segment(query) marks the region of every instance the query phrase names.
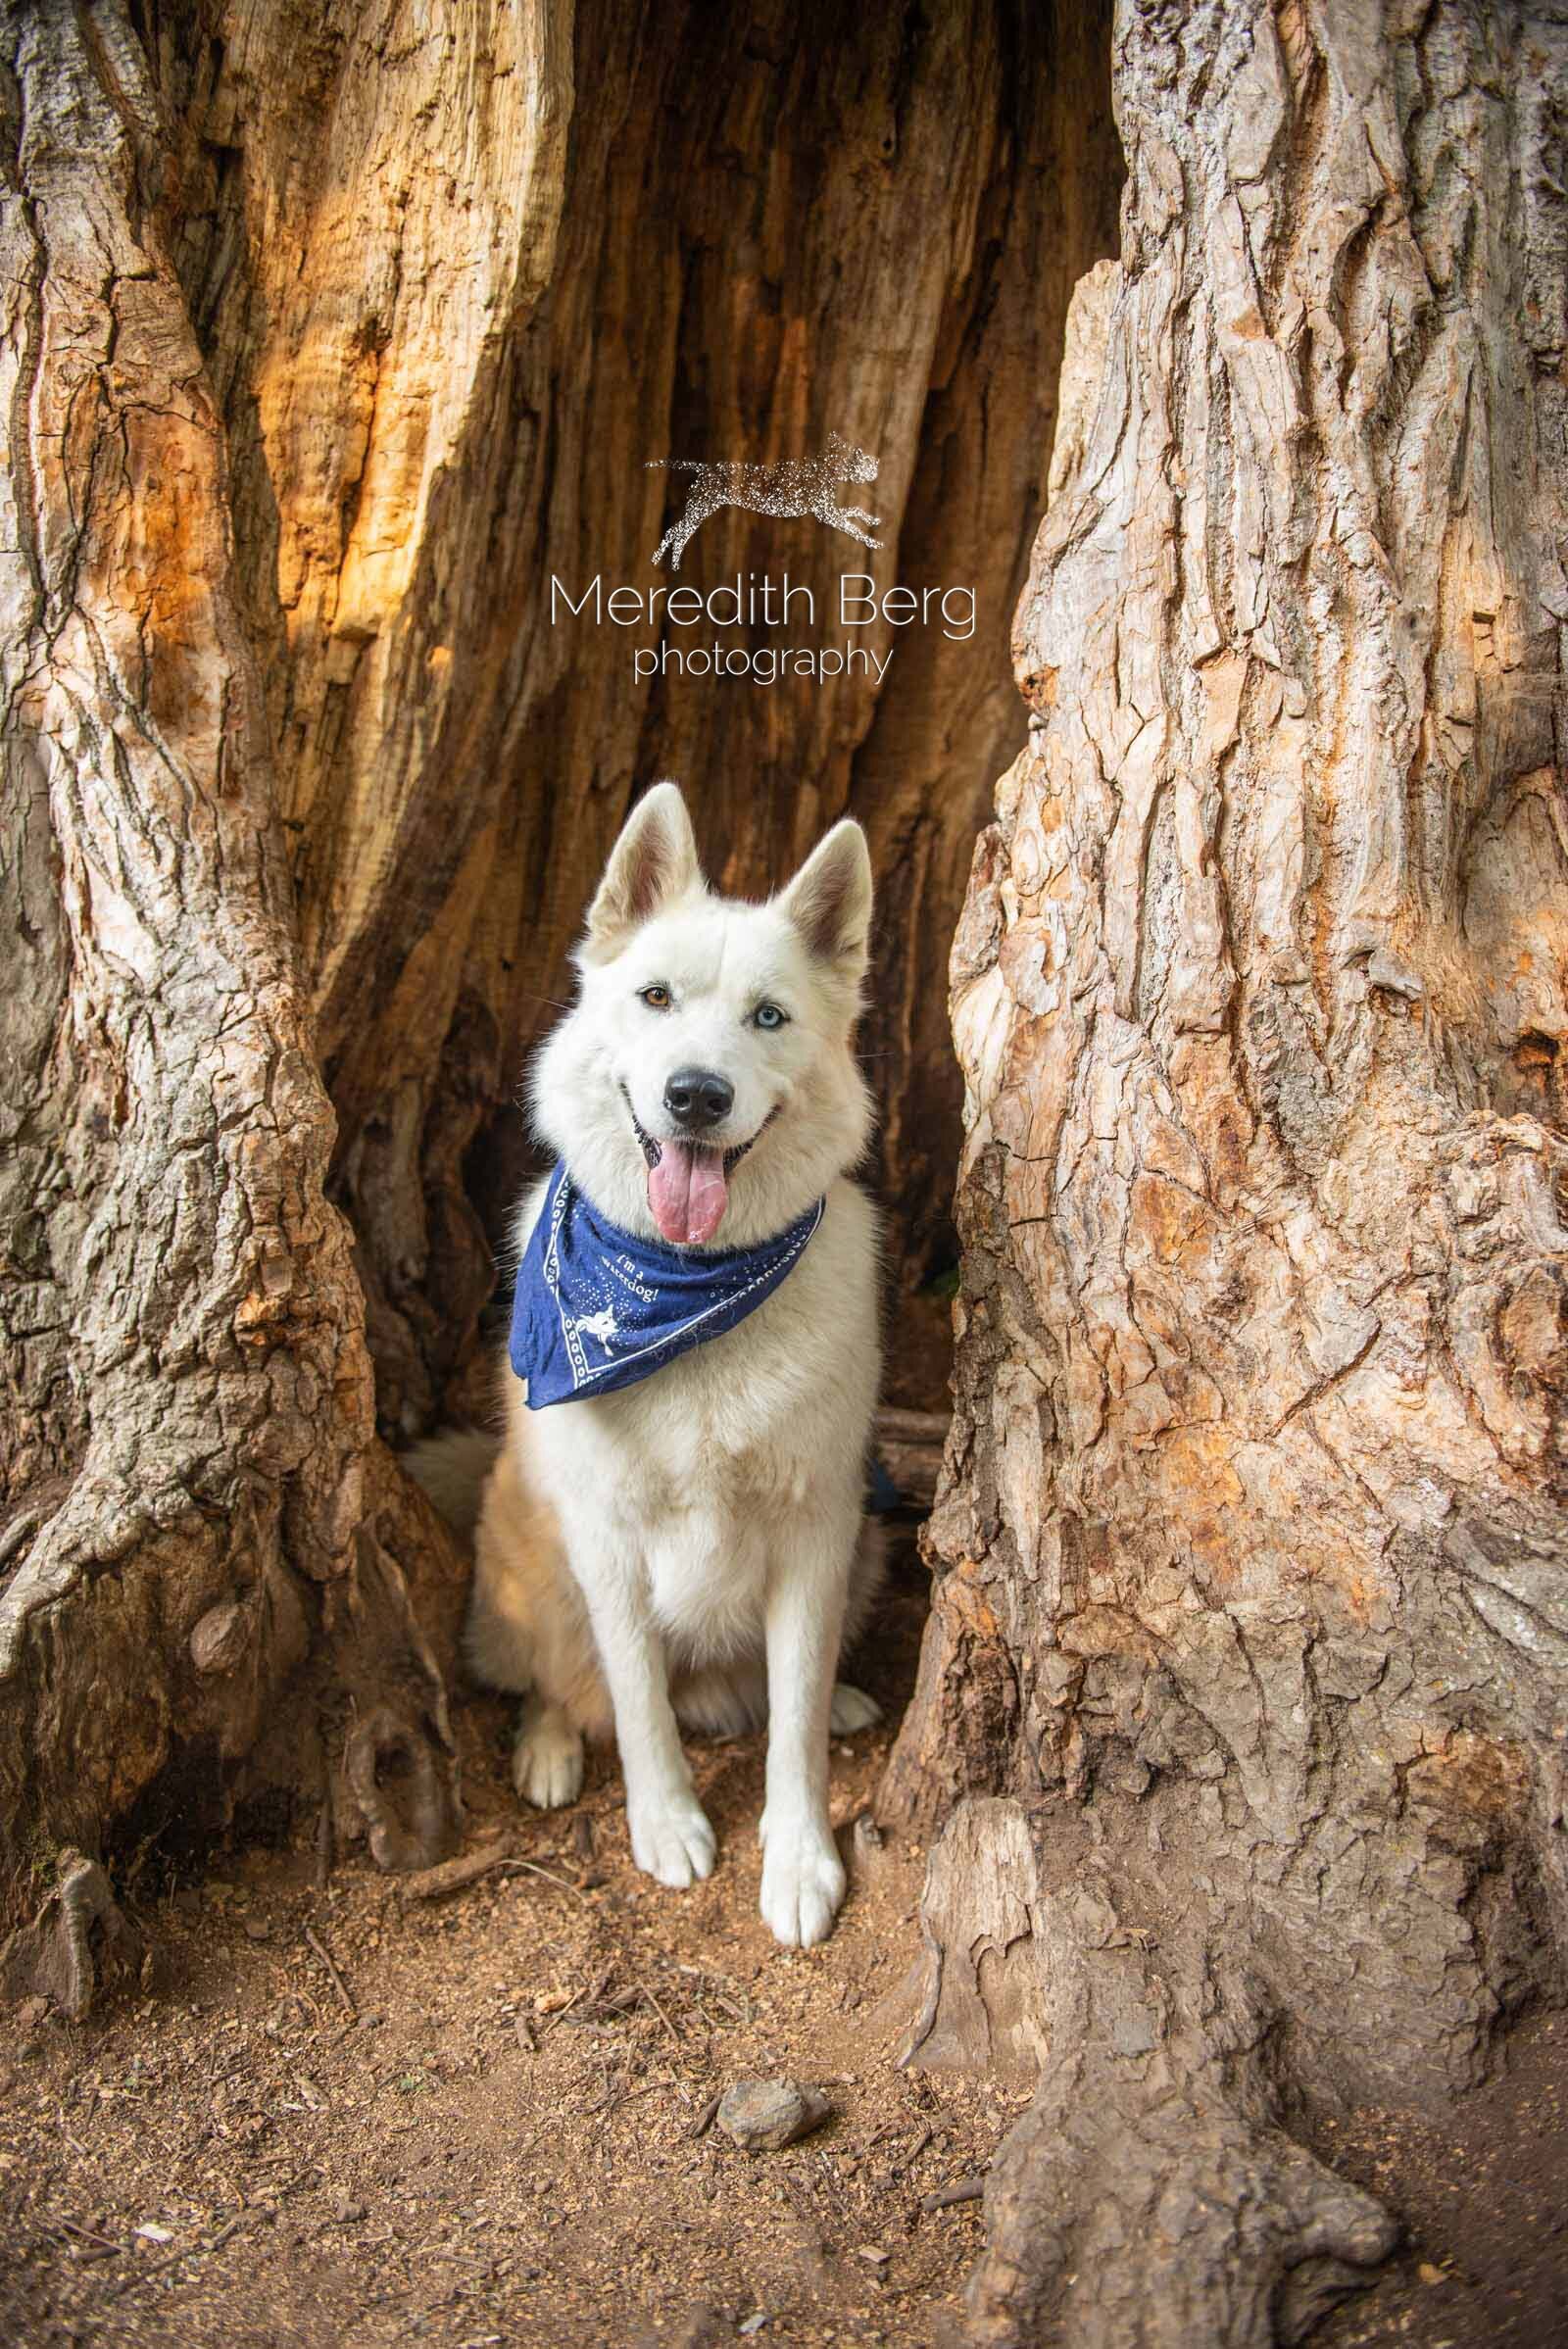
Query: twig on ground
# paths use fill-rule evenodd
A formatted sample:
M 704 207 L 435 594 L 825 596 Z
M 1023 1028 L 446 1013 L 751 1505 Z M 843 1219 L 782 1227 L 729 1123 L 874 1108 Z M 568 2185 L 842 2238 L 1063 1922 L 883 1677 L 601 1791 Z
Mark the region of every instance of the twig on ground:
M 601 1976 L 592 1990 L 580 1989 L 561 2008 L 549 2016 L 539 2036 L 547 2036 L 558 2026 L 573 2018 L 573 2010 L 586 2003 L 589 2015 L 601 2007 L 614 1977 L 615 1969 L 612 1963 Z
M 661 2002 L 650 1987 L 639 1982 L 636 1985 L 641 1996 L 648 2001 L 674 2044 L 679 2047 L 684 2043 Z
M 340 2000 L 350 2015 L 358 2016 L 357 2003 L 334 1959 L 312 1927 L 307 1923 L 304 1928 L 306 1940 L 324 1967 Z
M 981 2200 L 984 2190 L 984 2179 L 977 2175 L 953 2181 L 948 2185 L 921 2197 L 920 2207 L 923 2212 L 932 2213 L 961 2204 Z
M 466 1888 L 504 1865 L 518 1864 L 514 1845 L 510 1837 L 504 1836 L 470 1852 L 396 1879 L 395 1891 L 400 1903 L 440 1898 Z
M 56 2224 L 74 2235 L 110 2251 L 123 2251 L 124 2245 L 63 2215 Z
M 211 2254 L 223 2246 L 243 2223 L 243 2213 L 229 2221 L 209 2242 L 198 2242 L 180 2247 L 112 2285 L 106 2295 L 109 2300 L 117 2300 L 131 2290 L 163 2274 L 182 2261 Z
M 536 1863 L 511 1856 L 504 1864 L 510 1869 L 533 1874 L 568 1892 L 586 1904 L 584 1889 L 564 1877 Z
M 520 1856 L 511 1838 L 503 1838 L 475 1851 L 397 1879 L 396 1895 L 401 1903 L 442 1898 L 466 1889 L 494 1872 L 533 1874 L 582 1901 L 591 1885 L 580 1885 L 550 1869 Z

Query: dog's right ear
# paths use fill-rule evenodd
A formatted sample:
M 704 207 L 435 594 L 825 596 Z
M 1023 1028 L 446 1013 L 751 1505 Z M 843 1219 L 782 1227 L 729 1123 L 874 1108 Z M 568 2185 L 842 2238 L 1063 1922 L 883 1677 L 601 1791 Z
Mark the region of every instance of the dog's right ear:
M 692 826 L 681 791 L 674 781 L 662 781 L 647 793 L 631 812 L 613 848 L 588 915 L 585 952 L 595 959 L 617 952 L 629 934 L 662 906 L 680 896 L 701 878 Z

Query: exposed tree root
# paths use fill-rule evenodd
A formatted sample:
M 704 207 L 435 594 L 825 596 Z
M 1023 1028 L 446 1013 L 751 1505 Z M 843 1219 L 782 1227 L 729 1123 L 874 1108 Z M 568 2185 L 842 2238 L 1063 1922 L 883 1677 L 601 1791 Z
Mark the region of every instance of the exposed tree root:
M 990 2346 L 1058 2338 L 1078 2349 L 1189 2349 L 1192 2344 L 1256 2345 L 1299 2340 L 1334 2299 L 1365 2282 L 1396 2243 L 1396 2225 L 1371 2197 L 1334 2176 L 1297 2135 L 1315 2108 L 1337 2101 L 1333 2064 L 1316 2071 L 1334 2036 L 1332 2014 L 1291 2011 L 1289 1955 L 1275 1941 L 1224 1868 L 1208 1870 L 1172 1830 L 1183 1798 L 1109 1805 L 1112 1833 L 1072 1804 L 980 1798 L 961 1804 L 933 1854 L 922 1911 L 923 1953 L 906 1992 L 913 2015 L 905 2060 L 919 2066 L 987 2067 L 1017 2080 L 1039 2068 L 1036 2101 L 1001 2150 L 985 2188 L 988 2250 L 970 2284 L 967 2337 Z M 1429 2085 L 1447 2078 L 1446 2019 L 1434 2013 Z M 1349 2050 L 1363 2028 L 1348 1968 L 1340 2002 Z
M 1275 2340 L 1296 2343 L 1339 2297 L 1366 2281 L 1396 2241 L 1397 2226 L 1370 2196 L 1343 2182 L 1276 2128 L 1248 2119 L 1226 2100 L 1218 2057 L 1189 2078 L 1173 2049 L 1130 2057 L 1117 2047 L 1112 2024 L 1089 2018 L 1087 2038 L 1009 2138 L 986 2190 L 988 2250 L 968 2288 L 971 2340 L 1001 2346 L 1039 2340 L 1049 2313 L 1078 2349 L 1267 2349 Z M 1099 2003 L 1102 1955 L 1079 1952 L 1078 1995 L 1091 2010 Z
M 74 2021 L 86 2013 L 102 1982 L 138 1979 L 145 1954 L 143 1942 L 124 1918 L 103 1867 L 75 1850 L 61 1854 L 59 1880 L 31 1924 L 17 1929 L 0 1947 L 0 2002 L 20 2004 L 30 1998 L 46 1999 Z

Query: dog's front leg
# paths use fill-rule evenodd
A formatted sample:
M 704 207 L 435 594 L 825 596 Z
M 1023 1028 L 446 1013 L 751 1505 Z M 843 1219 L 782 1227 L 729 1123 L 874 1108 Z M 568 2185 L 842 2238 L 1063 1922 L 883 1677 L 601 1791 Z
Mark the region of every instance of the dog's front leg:
M 831 1706 L 850 1565 L 858 1527 L 859 1497 L 856 1491 L 842 1510 L 803 1514 L 778 1545 L 768 1587 L 766 1631 L 769 1718 L 765 1804 L 759 1835 L 764 1849 L 760 1913 L 781 1944 L 807 1947 L 826 1937 L 845 1894 L 845 1872 L 832 1835 L 828 1799 L 828 1754 Z
M 710 1875 L 715 1857 L 714 1834 L 695 1794 L 670 1699 L 663 1644 L 650 1610 L 640 1559 L 607 1541 L 595 1550 L 591 1574 L 579 1576 L 611 1697 L 625 1786 L 629 1835 L 635 1864 L 663 1884 L 678 1888 Z

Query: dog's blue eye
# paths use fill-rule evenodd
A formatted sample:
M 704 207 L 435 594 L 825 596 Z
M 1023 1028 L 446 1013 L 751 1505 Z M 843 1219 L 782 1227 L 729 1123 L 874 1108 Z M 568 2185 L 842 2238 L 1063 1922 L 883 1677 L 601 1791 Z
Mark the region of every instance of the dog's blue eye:
M 764 1002 L 758 1006 L 753 1015 L 754 1022 L 760 1030 L 772 1031 L 781 1028 L 787 1021 L 788 1016 L 781 1007 L 771 1002 Z
M 669 989 L 664 985 L 657 983 L 639 990 L 640 999 L 650 1007 L 659 1010 L 670 1008 L 672 1004 L 672 998 Z

